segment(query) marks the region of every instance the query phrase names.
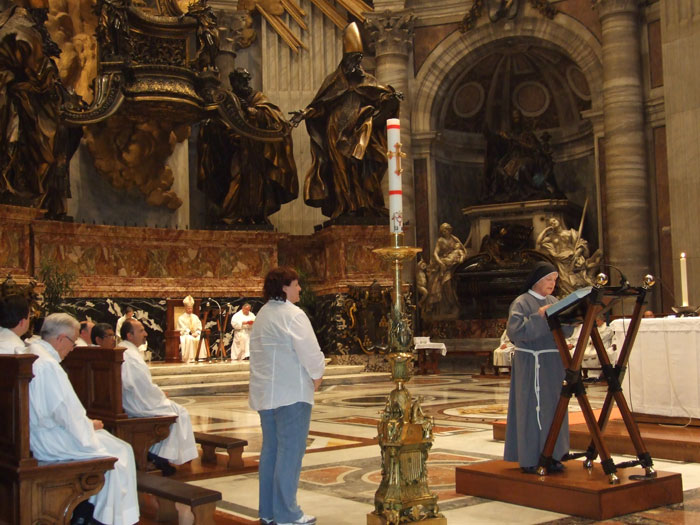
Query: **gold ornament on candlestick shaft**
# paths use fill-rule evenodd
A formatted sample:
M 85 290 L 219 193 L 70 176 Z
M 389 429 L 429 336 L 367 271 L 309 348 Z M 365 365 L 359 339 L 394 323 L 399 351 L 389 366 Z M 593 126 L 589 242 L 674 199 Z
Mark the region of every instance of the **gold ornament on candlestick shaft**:
M 389 359 L 392 377 L 396 387 L 389 395 L 378 425 L 378 440 L 381 451 L 382 465 L 382 480 L 375 494 L 375 510 L 367 515 L 367 525 L 398 525 L 402 523 L 419 522 L 423 525 L 446 525 L 446 519 L 439 511 L 436 495 L 431 492 L 428 485 L 427 464 L 428 454 L 433 442 L 433 418 L 424 416 L 421 406 L 421 397 L 413 399 L 405 384 L 411 377 L 409 363 L 414 357 L 413 336 L 410 322 L 405 311 L 402 293 L 401 272 L 403 261 L 411 259 L 422 249 L 403 245 L 403 233 L 393 233 L 391 246 L 373 250 L 383 259 L 392 262 L 394 273 L 394 286 L 389 328 Z

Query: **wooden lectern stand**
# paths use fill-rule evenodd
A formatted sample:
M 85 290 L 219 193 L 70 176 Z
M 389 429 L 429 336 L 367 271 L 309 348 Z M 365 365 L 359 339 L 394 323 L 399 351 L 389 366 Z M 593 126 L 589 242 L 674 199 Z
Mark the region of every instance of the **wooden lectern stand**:
M 523 473 L 517 463 L 501 461 L 486 461 L 456 468 L 456 493 L 464 494 L 569 514 L 583 516 L 598 520 L 680 502 L 683 498 L 681 475 L 676 473 L 656 472 L 650 455 L 645 446 L 622 392 L 621 384 L 640 323 L 644 300 L 654 278 L 647 276 L 643 287 L 633 288 L 626 283 L 618 287 L 604 287 L 608 278 L 602 275 L 596 287 L 577 291 L 547 310 L 547 319 L 566 371 L 558 404 L 538 466 L 537 475 Z M 553 461 L 552 454 L 572 395 L 576 395 L 592 439 L 585 452 L 567 455 L 563 460 L 585 458 L 585 460 L 571 462 L 563 472 L 547 475 Z M 636 301 L 630 325 L 616 364 L 610 362 L 594 321 L 602 312 L 623 297 L 634 297 Z M 581 366 L 589 337 L 592 341 L 608 384 L 608 391 L 600 415 L 597 420 L 588 400 L 582 379 Z M 617 404 L 636 452 L 637 459 L 615 465 L 602 436 L 613 409 L 613 401 Z M 562 323 L 583 309 L 583 325 L 573 355 L 571 355 L 561 328 Z M 621 471 L 619 478 L 616 470 L 638 465 L 644 468 L 643 476 Z M 599 454 L 601 458 L 600 466 L 592 463 Z
M 586 458 L 584 465 L 590 468 L 594 459 L 600 454 L 601 465 L 611 484 L 618 483 L 617 469 L 641 465 L 645 470 L 645 477 L 656 477 L 651 457 L 643 442 L 640 432 L 622 392 L 621 384 L 640 323 L 646 295 L 649 289 L 654 284 L 652 276 L 646 276 L 644 286 L 633 288 L 626 284 L 619 287 L 604 287 L 607 277 L 585 292 L 577 291 L 547 310 L 547 319 L 566 371 L 561 393 L 554 417 L 538 466 L 538 475 L 546 475 L 553 461 L 552 454 L 572 395 L 576 396 L 592 439 L 588 448 L 584 453 L 570 454 L 564 459 Z M 599 314 L 623 297 L 635 297 L 636 301 L 629 328 L 616 364 L 611 363 L 596 326 L 596 320 Z M 608 385 L 608 391 L 599 417 L 597 421 L 588 399 L 582 379 L 581 366 L 590 337 L 602 366 L 602 370 Z M 613 406 L 613 400 L 617 404 L 639 459 L 616 465 L 613 460 L 603 439 L 602 434 L 608 422 Z M 583 306 L 584 312 L 583 325 L 572 357 L 561 327 L 561 320 Z

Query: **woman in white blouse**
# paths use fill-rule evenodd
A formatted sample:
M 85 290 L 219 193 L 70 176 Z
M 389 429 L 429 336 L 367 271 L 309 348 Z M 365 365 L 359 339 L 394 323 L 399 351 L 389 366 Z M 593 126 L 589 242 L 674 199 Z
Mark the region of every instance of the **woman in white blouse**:
M 325 361 L 308 317 L 295 303 L 299 300 L 300 288 L 297 274 L 292 268 L 278 267 L 269 271 L 265 279 L 263 290 L 265 303 L 258 313 L 251 332 L 249 406 L 260 413 L 263 441 L 259 464 L 259 513 L 262 523 L 275 523 L 279 525 L 316 524 L 315 517 L 304 514 L 296 501 L 301 465 L 305 451 L 315 390 L 320 387 L 325 367 Z

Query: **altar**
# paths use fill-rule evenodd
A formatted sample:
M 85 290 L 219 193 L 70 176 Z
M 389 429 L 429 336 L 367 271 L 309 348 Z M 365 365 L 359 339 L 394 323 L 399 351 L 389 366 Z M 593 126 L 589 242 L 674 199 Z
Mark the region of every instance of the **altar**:
M 623 391 L 633 413 L 682 418 L 700 418 L 700 318 L 646 318 L 642 320 L 628 364 L 628 369 L 623 382 Z M 620 349 L 629 324 L 629 319 L 617 319 L 610 324 L 614 332 L 613 341 Z

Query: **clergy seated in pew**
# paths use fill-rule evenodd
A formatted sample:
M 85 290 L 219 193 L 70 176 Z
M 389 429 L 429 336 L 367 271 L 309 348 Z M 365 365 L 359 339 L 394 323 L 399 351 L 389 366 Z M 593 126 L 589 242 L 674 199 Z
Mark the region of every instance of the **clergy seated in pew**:
M 11 295 L 0 299 L 0 354 L 22 354 L 27 352 L 25 344 L 20 337 L 24 335 L 29 328 L 30 323 L 29 314 L 29 305 L 25 297 L 18 295 Z
M 198 453 L 189 414 L 185 408 L 167 398 L 161 389 L 153 383 L 150 371 L 137 348 L 146 341 L 147 332 L 140 321 L 133 319 L 124 321 L 121 328 L 121 345 L 126 348 L 121 369 L 122 387 L 122 404 L 129 417 L 177 416 L 177 420 L 170 426 L 169 436 L 151 446 L 148 457 L 166 476 L 174 474 L 176 470 L 171 464 L 181 465 L 198 457 Z
M 116 348 L 116 335 L 114 329 L 107 323 L 98 323 L 93 328 L 91 332 L 91 340 L 93 345 L 101 348 L 112 349 Z
M 106 429 L 119 438 L 129 443 L 133 448 L 137 470 L 146 470 L 148 466 L 147 456 L 152 445 L 166 438 L 169 434 L 171 425 L 176 419 L 176 415 L 130 418 L 124 410 L 122 403 L 122 366 L 125 348 L 105 348 L 92 346 L 74 349 L 61 363 L 67 374 L 75 392 L 85 408 L 89 417 L 102 420 Z
M 0 399 L 5 400 L 0 405 L 0 419 L 3 423 L 3 431 L 0 437 L 0 522 L 13 524 L 44 523 L 68 524 L 73 514 L 73 510 L 102 489 L 105 481 L 105 472 L 113 468 L 117 457 L 103 457 L 85 460 L 40 462 L 32 455 L 30 447 L 30 411 L 29 384 L 33 377 L 32 366 L 37 357 L 32 354 L 0 354 Z
M 39 358 L 34 361 L 32 369 L 34 377 L 29 386 L 29 423 L 32 453 L 38 461 L 86 460 L 103 457 L 115 457 L 114 469 L 105 473 L 105 486 L 88 500 L 94 510 L 88 505 L 81 505 L 81 510 L 86 510 L 82 523 L 89 523 L 92 518 L 103 524 L 133 524 L 139 521 L 139 510 L 136 485 L 136 471 L 133 451 L 129 444 L 115 437 L 105 430 L 101 421 L 88 418 L 86 412 L 60 363 L 73 349 L 78 335 L 79 323 L 74 317 L 64 313 L 54 313 L 45 318 L 41 331 L 41 339 L 32 343 L 28 350 Z

